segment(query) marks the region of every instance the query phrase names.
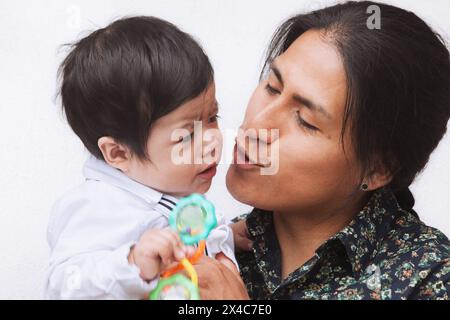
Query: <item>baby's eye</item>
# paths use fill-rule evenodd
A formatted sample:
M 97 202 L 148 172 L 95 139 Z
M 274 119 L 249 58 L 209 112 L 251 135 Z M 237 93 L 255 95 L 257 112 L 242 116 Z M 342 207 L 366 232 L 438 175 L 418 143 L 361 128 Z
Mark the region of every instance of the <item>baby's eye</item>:
M 187 142 L 185 143 L 190 142 L 194 135 L 194 131 L 192 132 L 188 135 L 184 137 L 180 138 L 179 139 L 177 142 L 178 143 L 185 142 Z
M 220 120 L 220 116 L 217 114 L 209 118 L 209 123 L 213 123 L 217 121 L 219 118 Z

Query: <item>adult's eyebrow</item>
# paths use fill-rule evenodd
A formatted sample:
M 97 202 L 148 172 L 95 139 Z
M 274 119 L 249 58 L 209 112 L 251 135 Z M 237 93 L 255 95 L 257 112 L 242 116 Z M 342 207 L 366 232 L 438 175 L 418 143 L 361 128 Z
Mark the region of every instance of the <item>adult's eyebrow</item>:
M 331 119 L 331 115 L 321 106 L 302 96 L 298 94 L 294 94 L 293 97 L 293 99 L 303 105 L 307 108 L 314 112 L 318 112 L 328 119 Z
M 276 77 L 279 82 L 283 85 L 284 85 L 283 79 L 281 73 L 278 68 L 275 64 L 276 63 L 272 63 L 270 67 L 270 68 Z
M 320 113 L 328 119 L 331 119 L 331 115 L 327 112 L 325 108 L 318 104 L 303 96 L 299 94 L 294 94 L 293 97 L 294 100 L 303 105 L 307 108 L 314 112 L 318 112 Z M 281 85 L 285 85 L 280 71 L 274 62 L 273 64 L 272 62 L 270 69 L 281 84 Z

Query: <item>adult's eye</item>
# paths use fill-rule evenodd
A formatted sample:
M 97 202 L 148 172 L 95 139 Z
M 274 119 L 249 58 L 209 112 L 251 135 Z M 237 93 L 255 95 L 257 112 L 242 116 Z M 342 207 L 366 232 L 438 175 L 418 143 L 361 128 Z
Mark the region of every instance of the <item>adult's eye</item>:
M 300 126 L 304 127 L 306 129 L 315 132 L 320 130 L 316 127 L 307 122 L 302 118 L 301 117 L 299 112 L 297 110 L 296 114 L 297 122 L 298 122 Z
M 266 91 L 271 95 L 273 95 L 280 94 L 281 92 L 272 86 L 268 83 L 267 83 L 265 87 Z

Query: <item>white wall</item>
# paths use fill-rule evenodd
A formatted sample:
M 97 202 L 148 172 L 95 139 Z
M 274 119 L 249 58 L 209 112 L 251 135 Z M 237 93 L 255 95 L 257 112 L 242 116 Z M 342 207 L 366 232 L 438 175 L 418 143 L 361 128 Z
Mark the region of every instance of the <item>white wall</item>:
M 67 126 L 54 99 L 56 91 L 56 69 L 65 52 L 58 50 L 58 46 L 76 39 L 87 31 L 104 26 L 115 18 L 127 15 L 154 15 L 169 20 L 197 37 L 206 49 L 215 67 L 218 99 L 221 105 L 222 128 L 238 128 L 249 97 L 256 84 L 263 52 L 272 33 L 280 21 L 301 10 L 317 8 L 332 1 L 264 1 L 260 0 L 246 1 L 231 0 L 175 1 L 25 1 L 1 0 L 0 8 L 0 168 L 0 298 L 41 298 L 43 272 L 49 255 L 45 235 L 50 206 L 58 196 L 81 181 L 81 169 L 85 154 L 81 144 Z M 450 222 L 448 209 L 450 205 L 450 137 L 446 136 L 432 157 L 427 169 L 414 186 L 417 202 L 416 208 L 424 221 L 450 235 Z M 442 33 L 450 31 L 450 8 L 448 0 L 416 1 L 391 1 L 399 6 L 413 10 Z M 222 165 L 209 196 L 220 210 L 231 216 L 244 212 L 247 207 L 234 201 L 225 190 L 224 178 L 227 166 Z M 229 145 L 225 153 L 232 152 Z

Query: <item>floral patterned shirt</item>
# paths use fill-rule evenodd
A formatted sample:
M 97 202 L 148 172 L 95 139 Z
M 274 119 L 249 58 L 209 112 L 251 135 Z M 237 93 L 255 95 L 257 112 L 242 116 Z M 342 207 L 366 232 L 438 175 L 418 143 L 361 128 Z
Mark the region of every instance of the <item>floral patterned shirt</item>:
M 443 233 L 422 223 L 413 209 L 407 211 L 401 208 L 395 196 L 389 188 L 383 188 L 374 192 L 367 204 L 355 217 L 349 225 L 329 239 L 318 248 L 312 258 L 285 278 L 281 279 L 281 254 L 272 219 L 272 212 L 255 209 L 245 217 L 253 247 L 251 251 L 236 253 L 243 280 L 246 284 L 249 295 L 253 299 L 449 299 L 450 283 L 450 242 Z

